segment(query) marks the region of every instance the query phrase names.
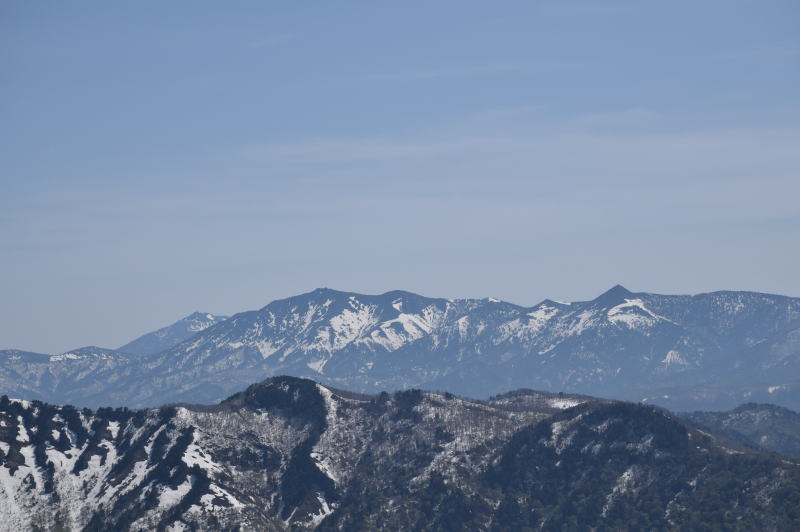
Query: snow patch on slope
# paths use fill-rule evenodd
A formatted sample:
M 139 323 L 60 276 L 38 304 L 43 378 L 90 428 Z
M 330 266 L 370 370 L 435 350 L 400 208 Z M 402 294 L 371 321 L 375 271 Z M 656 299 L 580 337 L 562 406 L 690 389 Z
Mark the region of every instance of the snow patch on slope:
M 166 488 L 159 494 L 159 508 L 169 508 L 179 503 L 191 489 L 191 482 L 187 480 L 173 489 Z
M 567 409 L 582 404 L 587 401 L 574 398 L 551 398 L 546 401 L 550 407 L 560 409 Z
M 652 327 L 659 321 L 666 321 L 670 323 L 675 323 L 670 320 L 662 316 L 656 314 L 647 308 L 641 299 L 625 299 L 624 303 L 615 306 L 607 311 L 607 317 L 610 322 L 616 325 L 623 324 L 632 329 L 636 329 Z
M 670 350 L 661 361 L 667 367 L 676 365 L 681 366 L 686 366 L 689 364 L 685 359 L 680 352 L 674 350 Z

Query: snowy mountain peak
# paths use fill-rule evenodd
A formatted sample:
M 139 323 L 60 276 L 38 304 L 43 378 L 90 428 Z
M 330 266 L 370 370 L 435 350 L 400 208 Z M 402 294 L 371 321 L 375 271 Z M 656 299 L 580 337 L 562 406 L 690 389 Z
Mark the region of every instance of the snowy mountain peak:
M 120 347 L 119 351 L 125 352 L 137 355 L 151 355 L 166 350 L 200 332 L 226 319 L 226 316 L 219 316 L 205 312 L 195 312 L 168 326 L 146 334 Z
M 178 321 L 201 322 L 213 322 L 217 320 L 217 318 L 214 314 L 203 312 L 196 311 Z

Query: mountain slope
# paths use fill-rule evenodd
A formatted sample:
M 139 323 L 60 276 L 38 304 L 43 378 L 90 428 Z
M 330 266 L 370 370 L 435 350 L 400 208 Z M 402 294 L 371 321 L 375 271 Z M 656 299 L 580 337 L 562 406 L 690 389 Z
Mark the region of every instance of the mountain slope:
M 775 405 L 748 403 L 726 412 L 695 412 L 680 414 L 685 418 L 698 425 L 706 427 L 717 433 L 724 434 L 754 447 L 795 457 L 800 459 L 800 415 L 796 412 Z
M 140 355 L 151 355 L 172 347 L 215 324 L 225 320 L 227 316 L 218 316 L 207 313 L 195 312 L 170 325 L 144 335 L 118 348 L 119 351 Z
M 94 411 L 0 398 L 0 529 L 135 530 L 241 529 L 400 530 L 462 530 L 559 529 L 567 524 L 576 529 L 676 528 L 702 530 L 712 523 L 733 528 L 791 529 L 800 515 L 800 467 L 788 461 L 752 452 L 703 433 L 662 410 L 650 407 L 522 390 L 482 402 L 416 390 L 370 396 L 341 391 L 296 378 L 279 377 L 254 385 L 215 406 L 176 405 L 153 410 L 101 409 Z
M 654 403 L 681 410 L 729 408 L 746 401 L 763 401 L 800 409 L 800 299 L 747 292 L 721 292 L 691 296 L 670 296 L 631 292 L 618 285 L 592 301 L 563 303 L 548 300 L 529 308 L 491 299 L 434 299 L 400 291 L 373 296 L 323 289 L 273 302 L 259 310 L 241 313 L 207 328 L 167 350 L 109 367 L 88 386 L 81 383 L 64 392 L 29 382 L 23 387 L 53 401 L 90 405 L 152 406 L 172 401 L 215 402 L 256 379 L 281 374 L 312 378 L 331 385 L 366 392 L 421 387 L 483 397 L 510 389 L 524 387 L 591 394 Z

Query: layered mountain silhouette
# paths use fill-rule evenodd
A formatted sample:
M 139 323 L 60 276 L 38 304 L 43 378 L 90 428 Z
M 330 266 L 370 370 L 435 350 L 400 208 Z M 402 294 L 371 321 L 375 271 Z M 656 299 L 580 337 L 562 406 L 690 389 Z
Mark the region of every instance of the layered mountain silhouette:
M 174 401 L 215 402 L 258 379 L 281 374 L 312 378 L 326 384 L 367 393 L 419 387 L 484 398 L 516 387 L 589 394 L 659 404 L 678 410 L 705 410 L 731 408 L 748 401 L 767 402 L 800 409 L 800 299 L 752 292 L 723 292 L 679 296 L 633 293 L 617 285 L 592 301 L 565 303 L 547 300 L 529 308 L 493 299 L 452 299 L 430 298 L 402 291 L 366 295 L 322 289 L 271 303 L 259 310 L 240 313 L 202 328 L 181 341 L 179 335 L 145 336 L 179 342 L 154 353 L 156 342 L 137 340 L 123 347 L 142 346 L 137 354 L 110 352 L 91 357 L 49 356 L 10 351 L 0 352 L 0 391 L 18 397 L 89 406 L 154 406 Z

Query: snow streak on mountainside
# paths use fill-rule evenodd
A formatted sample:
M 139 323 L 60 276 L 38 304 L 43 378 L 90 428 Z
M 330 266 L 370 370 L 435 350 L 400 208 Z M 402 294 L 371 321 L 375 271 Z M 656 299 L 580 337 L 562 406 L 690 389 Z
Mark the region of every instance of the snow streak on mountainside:
M 22 377 L 20 384 L 4 377 L 1 390 L 23 397 L 87 405 L 153 406 L 171 401 L 213 402 L 260 378 L 280 374 L 309 377 L 331 385 L 367 392 L 418 387 L 481 397 L 519 387 L 575 392 L 653 402 L 678 409 L 709 409 L 734 406 L 744 401 L 765 401 L 800 409 L 800 299 L 747 292 L 720 292 L 690 296 L 669 296 L 631 292 L 618 285 L 592 301 L 563 303 L 548 300 L 528 308 L 492 299 L 472 300 L 434 299 L 399 291 L 373 296 L 323 289 L 271 303 L 260 310 L 241 313 L 204 329 L 179 344 L 158 353 L 90 367 L 89 379 L 81 372 L 79 382 L 55 360 L 38 367 L 37 362 L 0 355 L 2 372 Z
M 307 380 L 279 377 L 257 384 L 215 406 L 176 405 L 155 410 L 100 409 L 96 411 L 0 398 L 0 530 L 297 530 L 481 530 L 554 529 L 569 521 L 578 529 L 602 528 L 615 529 L 635 523 L 651 523 L 654 528 L 694 529 L 711 519 L 722 519 L 720 526 L 758 526 L 765 530 L 787 530 L 800 497 L 800 468 L 792 462 L 730 446 L 655 408 L 521 390 L 482 402 L 416 390 L 367 397 L 334 389 Z M 729 500 L 727 490 L 738 494 Z

